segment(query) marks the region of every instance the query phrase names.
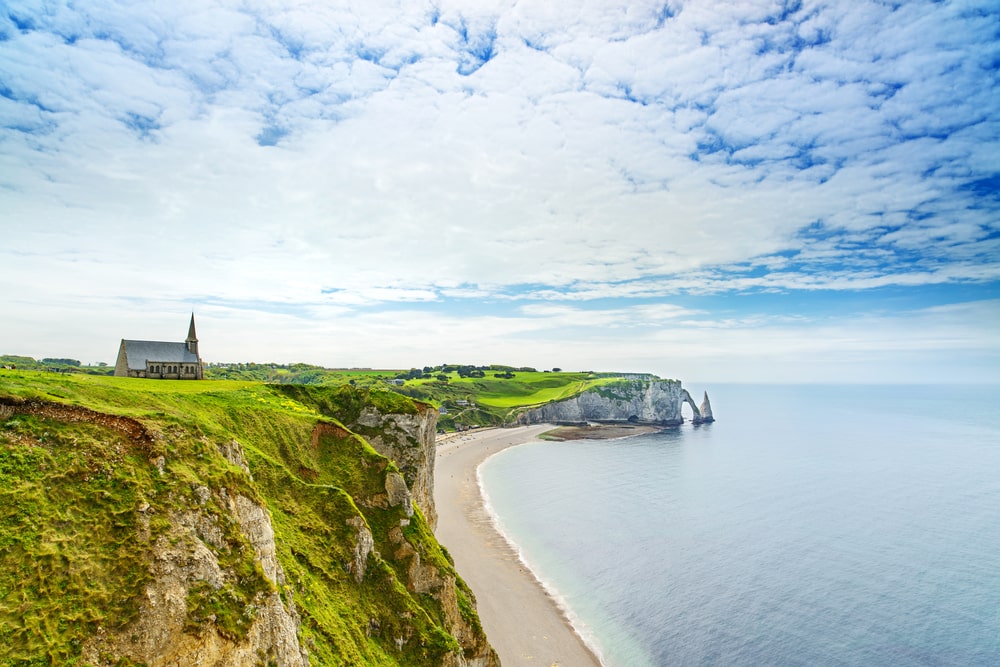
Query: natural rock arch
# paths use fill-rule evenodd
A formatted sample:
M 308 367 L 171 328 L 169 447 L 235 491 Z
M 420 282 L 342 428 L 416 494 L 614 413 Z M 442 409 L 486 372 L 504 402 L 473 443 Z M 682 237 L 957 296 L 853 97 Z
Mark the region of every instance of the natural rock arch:
M 692 420 L 693 423 L 700 423 L 702 419 L 701 413 L 698 407 L 693 400 L 687 390 L 682 390 L 681 397 L 682 405 L 685 403 L 691 407 L 693 415 Z

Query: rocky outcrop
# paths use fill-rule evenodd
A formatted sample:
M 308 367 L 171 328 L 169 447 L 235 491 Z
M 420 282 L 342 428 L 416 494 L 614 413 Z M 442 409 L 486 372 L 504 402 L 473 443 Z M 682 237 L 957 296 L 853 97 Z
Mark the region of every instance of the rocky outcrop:
M 386 475 L 385 484 L 385 488 L 388 498 L 388 503 L 390 507 L 395 507 L 402 506 L 403 511 L 407 517 L 412 517 L 414 511 L 413 509 L 412 496 L 403 477 L 400 473 L 391 472 Z
M 701 412 L 679 380 L 625 380 L 594 388 L 569 399 L 552 403 L 520 413 L 517 420 L 520 424 L 532 424 L 549 422 L 578 424 L 588 422 L 629 422 L 667 426 L 684 423 L 681 410 L 683 402 L 690 405 L 693 415 L 692 421 L 699 424 L 703 421 Z
M 361 516 L 354 516 L 347 520 L 348 525 L 356 530 L 353 549 L 353 559 L 347 565 L 347 570 L 353 577 L 356 583 L 360 584 L 363 580 L 367 569 L 368 558 L 374 549 L 374 539 L 364 520 Z
M 709 423 L 714 421 L 712 410 L 707 391 L 705 391 L 704 394 L 700 409 L 701 418 L 703 423 Z
M 420 508 L 432 529 L 436 527 L 437 515 L 434 505 L 434 463 L 436 430 L 438 413 L 430 406 L 418 404 L 418 410 L 414 413 L 384 413 L 374 406 L 370 405 L 364 408 L 354 423 L 347 423 L 348 428 L 362 435 L 376 451 L 393 461 L 399 469 L 413 500 Z
M 277 588 L 286 582 L 284 572 L 277 559 L 273 528 L 266 510 L 246 496 L 200 486 L 193 488 L 194 501 L 188 509 L 172 511 L 166 518 L 171 527 L 153 542 L 151 549 L 150 579 L 141 602 L 137 621 L 114 633 L 100 629 L 82 651 L 85 664 L 114 665 L 126 660 L 158 667 L 194 664 L 217 667 L 236 667 L 252 664 L 272 664 L 284 667 L 306 667 L 310 659 L 297 640 L 300 620 L 291 598 L 284 602 Z M 228 605 L 241 604 L 238 592 L 244 592 L 247 586 L 227 557 L 244 541 L 252 547 L 253 558 L 265 578 L 251 595 L 242 601 L 246 627 L 226 627 L 209 611 L 212 599 L 223 598 Z M 205 616 L 198 615 L 204 601 Z

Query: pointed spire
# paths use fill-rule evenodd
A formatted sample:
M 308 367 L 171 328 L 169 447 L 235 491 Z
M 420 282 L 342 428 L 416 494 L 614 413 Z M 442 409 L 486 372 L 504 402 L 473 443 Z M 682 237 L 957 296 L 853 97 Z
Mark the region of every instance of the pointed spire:
M 194 314 L 192 313 L 189 327 L 189 331 L 185 343 L 187 350 L 194 355 L 198 355 L 198 341 L 195 329 Z
M 700 409 L 701 415 L 704 422 L 713 422 L 714 418 L 707 391 L 705 391 L 702 403 Z

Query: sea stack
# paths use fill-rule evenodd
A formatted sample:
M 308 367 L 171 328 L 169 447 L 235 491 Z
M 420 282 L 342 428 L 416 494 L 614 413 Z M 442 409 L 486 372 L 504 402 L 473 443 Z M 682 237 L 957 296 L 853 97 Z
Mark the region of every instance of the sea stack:
M 704 423 L 714 422 L 714 418 L 712 414 L 712 410 L 707 391 L 705 391 L 701 405 L 699 410 L 701 418 L 701 422 Z

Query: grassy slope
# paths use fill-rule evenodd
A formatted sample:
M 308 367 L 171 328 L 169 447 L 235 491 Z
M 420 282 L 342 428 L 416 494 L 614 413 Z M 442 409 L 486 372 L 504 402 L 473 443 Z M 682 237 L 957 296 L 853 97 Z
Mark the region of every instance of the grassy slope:
M 446 406 L 451 413 L 441 419 L 440 426 L 449 430 L 457 422 L 469 424 L 494 425 L 510 421 L 518 410 L 566 399 L 593 388 L 621 382 L 621 375 L 613 373 L 514 371 L 514 378 L 496 378 L 497 370 L 487 370 L 483 378 L 461 377 L 455 372 L 433 371 L 433 379 L 427 378 L 407 380 L 403 386 L 390 385 L 388 381 L 398 375 L 399 371 L 385 370 L 311 370 L 294 373 L 261 365 L 247 370 L 231 369 L 208 369 L 209 377 L 255 377 L 266 378 L 271 382 L 335 386 L 353 384 L 360 387 L 384 387 L 439 407 Z M 466 401 L 477 404 L 475 408 L 459 406 L 458 401 Z M 438 375 L 446 375 L 447 381 L 437 380 Z
M 273 364 L 245 363 L 206 368 L 206 378 L 226 382 L 259 382 L 297 386 L 334 386 L 351 385 L 362 388 L 387 388 L 439 407 L 446 406 L 452 413 L 441 419 L 440 426 L 446 429 L 454 428 L 455 423 L 490 425 L 508 422 L 519 410 L 569 398 L 589 389 L 621 381 L 621 375 L 613 373 L 521 371 L 504 366 L 485 371 L 484 378 L 462 378 L 455 372 L 443 372 L 440 366 L 431 373 L 433 378 L 410 379 L 401 387 L 390 384 L 391 380 L 405 372 L 391 369 L 330 369 L 304 364 L 277 365 Z M 32 359 L 8 355 L 0 357 L 18 365 L 19 369 L 41 370 L 54 367 Z M 60 366 L 69 372 L 99 374 L 112 372 L 111 368 Z M 494 375 L 502 369 L 510 369 L 515 374 L 514 378 L 498 378 Z M 461 400 L 473 402 L 478 407 L 470 408 L 456 405 Z M 446 375 L 447 381 L 437 380 L 438 375 Z
M 314 407 L 334 400 L 318 387 L 305 403 L 262 384 L 246 382 L 168 382 L 107 377 L 0 371 L 0 395 L 72 403 L 101 412 L 135 417 L 157 434 L 154 451 L 141 451 L 114 431 L 86 423 L 73 424 L 17 414 L 0 422 L 0 664 L 75 664 L 81 643 L 99 627 L 123 627 L 134 615 L 147 575 L 146 554 L 171 508 L 193 502 L 194 486 L 224 487 L 264 502 L 272 515 L 280 561 L 288 578 L 284 594 L 293 596 L 303 620 L 302 637 L 316 665 L 432 665 L 458 644 L 442 628 L 442 609 L 431 596 L 410 593 L 405 588 L 407 560 L 394 561 L 387 531 L 404 517 L 400 508 L 383 509 L 363 502 L 384 487 L 384 474 L 395 467 L 358 437 L 336 429 L 312 443 L 316 421 L 334 422 Z M 239 617 L 263 582 L 247 547 L 233 534 L 231 548 L 218 556 L 240 572 L 243 586 L 217 593 L 205 590 L 188 600 L 193 631 L 213 612 L 225 631 L 236 637 L 245 631 Z M 368 575 L 359 586 L 345 570 L 355 529 L 345 521 L 361 514 L 374 535 L 381 558 L 370 557 Z M 452 575 L 454 570 L 418 513 L 405 530 L 423 560 Z M 253 482 L 218 454 L 217 443 L 240 441 L 254 477 Z M 137 505 L 151 505 L 152 534 L 143 539 L 137 524 Z M 478 626 L 470 607 L 470 592 L 459 582 L 459 607 Z M 167 474 L 160 478 L 149 459 L 157 454 L 165 456 Z M 412 632 L 416 634 L 399 653 L 393 639 Z M 393 394 L 389 402 L 409 401 Z
M 0 434 L 0 662 L 7 664 L 71 664 L 82 639 L 93 633 L 95 627 L 116 618 L 127 624 L 139 610 L 135 600 L 146 580 L 144 545 L 140 544 L 134 510 L 142 490 L 155 486 L 142 457 L 126 448 L 123 437 L 94 426 L 69 426 L 49 420 L 22 417 L 6 421 Z
M 441 366 L 431 372 L 431 376 L 446 375 L 451 388 L 442 390 L 440 381 L 428 379 L 407 380 L 405 389 L 424 393 L 427 399 L 439 403 L 449 399 L 462 398 L 470 399 L 492 408 L 507 408 L 531 406 L 566 398 L 592 387 L 614 381 L 621 376 L 615 373 L 522 371 L 506 366 L 498 366 L 485 371 L 485 378 L 462 378 L 455 372 L 442 372 Z M 405 372 L 398 369 L 331 369 L 305 364 L 282 365 L 263 363 L 244 363 L 225 366 L 211 366 L 206 369 L 206 378 L 219 381 L 322 386 L 336 386 L 350 384 L 360 387 L 390 387 L 389 381 Z M 19 370 L 61 370 L 69 373 L 107 375 L 113 373 L 112 366 L 74 366 L 13 355 L 0 355 L 0 365 L 15 364 Z M 494 374 L 502 369 L 510 369 L 516 377 L 509 379 L 494 378 Z

